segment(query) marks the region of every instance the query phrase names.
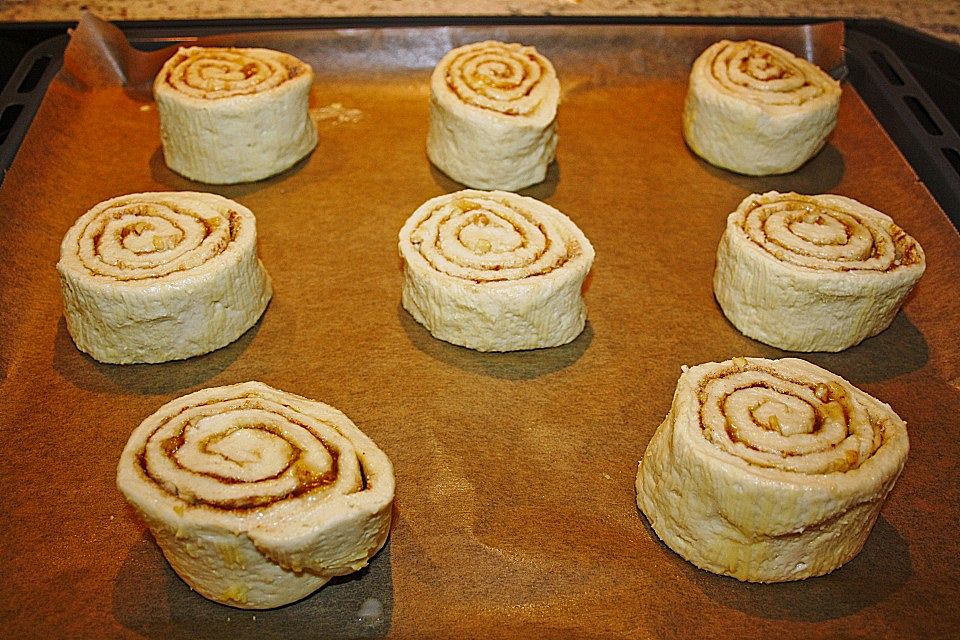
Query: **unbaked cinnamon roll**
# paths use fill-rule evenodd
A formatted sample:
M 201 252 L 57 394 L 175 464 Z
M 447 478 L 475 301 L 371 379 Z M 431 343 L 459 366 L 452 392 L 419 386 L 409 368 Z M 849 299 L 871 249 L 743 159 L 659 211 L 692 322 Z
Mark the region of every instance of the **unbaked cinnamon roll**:
M 308 64 L 288 54 L 267 49 L 247 48 L 185 47 L 181 49 L 164 64 L 153 85 L 160 121 L 160 129 L 165 162 L 172 170 L 193 180 L 213 184 L 228 184 L 260 180 L 285 170 L 307 155 L 317 144 L 317 132 L 308 114 L 308 98 L 314 74 Z
M 58 266 L 67 328 L 77 347 L 102 363 L 155 363 L 201 355 L 231 343 L 252 326 L 264 311 L 272 295 L 271 281 L 257 255 L 255 214 L 241 204 L 214 194 L 191 192 L 157 192 L 125 195 L 102 202 L 80 217 L 63 238 Z
M 841 91 L 839 83 L 813 64 L 771 44 L 750 40 L 738 42 L 724 40 L 709 46 L 692 65 L 683 115 L 683 133 L 689 147 L 699 156 L 713 165 L 746 175 L 772 175 L 794 171 L 820 151 L 836 124 Z
M 386 455 L 341 412 L 325 404 L 271 388 L 259 381 L 197 391 L 164 405 L 133 432 L 121 456 L 117 474 L 117 486 L 147 524 L 171 566 L 195 591 L 212 600 L 238 608 L 259 609 L 278 607 L 309 595 L 335 576 L 346 575 L 362 568 L 386 542 L 390 527 L 395 482 L 392 465 Z
M 430 118 L 427 142 L 428 157 L 434 165 L 450 177 L 468 187 L 512 191 L 543 181 L 549 164 L 553 161 L 557 144 L 556 117 L 561 88 L 552 64 L 533 47 L 492 41 L 485 41 L 456 48 L 446 54 L 435 67 L 431 80 Z
M 508 351 L 557 346 L 574 340 L 585 327 L 586 307 L 581 294 L 582 285 L 595 257 L 593 247 L 577 226 L 565 214 L 537 200 L 507 192 L 466 190 L 428 200 L 411 215 L 400 231 L 399 250 L 404 263 L 402 306 L 436 338 L 480 351 Z
M 670 411 L 653 436 L 640 463 L 636 483 L 638 505 L 659 537 L 675 552 L 702 569 L 752 582 L 777 582 L 803 579 L 831 572 L 857 555 L 865 542 L 887 496 L 902 471 L 909 448 L 906 426 L 892 409 L 832 373 L 799 359 L 771 360 L 736 357 L 731 361 L 685 368 L 679 380 Z
M 745 335 L 781 349 L 796 351 L 841 351 L 887 328 L 926 267 L 922 247 L 886 215 L 844 196 L 767 192 L 748 196 L 730 216 L 719 244 L 713 290 L 724 315 Z

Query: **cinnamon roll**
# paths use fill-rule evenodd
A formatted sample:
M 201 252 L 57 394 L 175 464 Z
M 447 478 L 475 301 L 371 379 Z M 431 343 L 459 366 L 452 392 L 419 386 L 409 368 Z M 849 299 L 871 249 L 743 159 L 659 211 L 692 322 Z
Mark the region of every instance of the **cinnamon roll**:
M 748 196 L 730 216 L 719 244 L 713 284 L 715 296 L 726 317 L 745 335 L 781 349 L 797 351 L 841 351 L 886 329 L 926 267 L 922 247 L 886 215 L 844 196 L 767 192 Z
M 385 543 L 389 532 L 395 481 L 392 466 L 387 456 L 342 413 L 328 405 L 272 388 L 258 381 L 201 390 L 167 403 L 134 430 L 119 460 L 117 487 L 145 521 L 170 564 L 185 582 L 206 598 L 235 607 L 251 609 L 275 608 L 307 596 L 332 578 L 360 570 Z
M 190 192 L 160 192 L 125 195 L 102 202 L 80 217 L 63 237 L 58 265 L 67 328 L 77 347 L 103 363 L 155 363 L 201 355 L 231 343 L 253 325 L 263 313 L 272 295 L 271 281 L 256 253 L 256 226 L 253 212 L 238 203 L 214 194 Z
M 507 192 L 466 190 L 430 199 L 412 214 L 400 231 L 399 249 L 404 265 L 402 303 L 405 309 L 437 339 L 481 351 L 508 351 L 557 346 L 574 340 L 585 327 L 586 307 L 580 291 L 594 259 L 594 248 L 574 223 L 561 212 L 537 200 Z
M 533 47 L 492 41 L 485 41 L 453 49 L 440 60 L 432 73 L 427 151 L 430 161 L 445 174 L 468 187 L 512 191 L 543 181 L 549 164 L 553 161 L 557 144 L 556 116 L 561 88 L 552 64 Z
M 675 552 L 702 569 L 752 582 L 776 582 L 798 580 L 831 572 L 857 555 L 863 546 L 887 496 L 901 473 L 909 449 L 906 426 L 892 409 L 832 373 L 799 359 L 771 360 L 736 357 L 731 361 L 685 368 L 679 379 L 670 411 L 653 436 L 640 463 L 636 483 L 638 505 L 659 537 Z
M 230 184 L 260 180 L 285 170 L 307 155 L 317 144 L 317 132 L 308 114 L 308 98 L 314 74 L 308 64 L 288 54 L 267 49 L 247 48 L 183 47 L 164 64 L 153 85 L 160 121 L 160 130 L 165 161 L 172 170 L 190 179 L 211 184 Z
M 697 58 L 692 67 L 683 113 L 683 133 L 689 147 L 699 156 L 713 165 L 746 175 L 772 175 L 794 171 L 820 151 L 836 124 L 841 91 L 839 83 L 813 64 L 777 46 L 752 40 L 737 42 L 723 40 L 710 46 Z

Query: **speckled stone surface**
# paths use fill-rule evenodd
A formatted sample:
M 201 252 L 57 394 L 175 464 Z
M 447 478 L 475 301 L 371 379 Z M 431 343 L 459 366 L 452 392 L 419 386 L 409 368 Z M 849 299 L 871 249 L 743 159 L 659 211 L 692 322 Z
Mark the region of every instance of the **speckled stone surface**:
M 151 20 L 217 18 L 320 17 L 431 15 L 584 15 L 785 17 L 792 16 L 886 18 L 960 45 L 960 0 L 821 0 L 811 3 L 794 0 L 416 0 L 286 0 L 282 2 L 264 2 L 260 0 L 203 0 L 187 3 L 176 0 L 0 0 L 0 21 L 76 21 L 84 7 L 107 20 Z

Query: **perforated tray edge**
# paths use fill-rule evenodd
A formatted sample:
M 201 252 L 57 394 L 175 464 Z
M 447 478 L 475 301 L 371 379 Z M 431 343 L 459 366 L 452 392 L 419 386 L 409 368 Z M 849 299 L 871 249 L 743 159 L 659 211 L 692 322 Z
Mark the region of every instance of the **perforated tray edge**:
M 41 42 L 30 49 L 22 58 L 0 93 L 0 160 L 0 183 L 2 183 L 29 128 L 51 81 L 63 65 L 63 54 L 70 37 L 64 33 Z
M 960 136 L 942 112 L 927 94 L 894 51 L 876 38 L 848 28 L 845 37 L 845 58 L 849 73 L 848 78 L 900 150 L 946 213 L 955 227 L 960 228 Z

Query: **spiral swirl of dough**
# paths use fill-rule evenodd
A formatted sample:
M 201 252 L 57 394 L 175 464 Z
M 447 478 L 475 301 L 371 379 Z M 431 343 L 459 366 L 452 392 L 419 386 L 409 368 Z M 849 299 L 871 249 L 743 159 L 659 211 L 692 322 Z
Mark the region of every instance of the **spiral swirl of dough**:
M 835 271 L 865 270 L 885 272 L 905 264 L 914 264 L 921 260 L 917 243 L 887 217 L 843 198 L 832 196 L 805 196 L 794 193 L 779 194 L 769 193 L 755 198 L 742 208 L 742 229 L 751 241 L 778 260 L 813 269 Z
M 785 350 L 802 351 L 841 351 L 887 329 L 925 269 L 925 255 L 920 245 L 885 214 L 847 197 L 829 194 L 807 196 L 791 193 L 772 192 L 749 195 L 729 216 L 718 246 L 714 285 L 715 296 L 726 317 L 745 335 Z
M 384 545 L 390 530 L 395 482 L 391 461 L 348 417 L 331 406 L 254 382 L 204 389 L 169 402 L 143 421 L 131 434 L 117 468 L 117 485 L 147 524 L 173 568 L 194 589 L 209 599 L 243 608 L 271 608 L 292 602 L 318 589 L 332 577 L 357 572 Z
M 439 272 L 461 279 L 479 282 L 493 282 L 515 280 L 547 274 L 561 267 L 572 258 L 583 254 L 584 250 L 577 238 L 569 232 L 569 220 L 554 216 L 548 216 L 532 209 L 514 195 L 477 192 L 462 192 L 458 197 L 442 199 L 429 209 L 421 211 L 409 234 L 410 242 L 430 265 Z
M 828 573 L 853 558 L 862 548 L 886 498 L 903 469 L 909 447 L 906 425 L 890 407 L 832 373 L 800 359 L 773 360 L 737 357 L 729 361 L 685 367 L 677 385 L 670 411 L 647 445 L 636 478 L 638 504 L 656 532 L 669 547 L 700 568 L 752 582 L 776 582 L 802 579 Z
M 249 221 L 228 200 L 188 192 L 162 193 L 136 194 L 111 200 L 82 219 L 76 247 L 78 258 L 90 274 L 123 281 L 152 279 L 186 271 L 204 264 L 222 253 L 239 234 L 245 233 L 244 224 Z
M 774 45 L 756 41 L 734 42 L 723 40 L 710 46 L 699 55 L 692 65 L 682 118 L 684 139 L 694 153 L 715 166 L 748 175 L 776 175 L 796 171 L 824 147 L 830 134 L 836 127 L 841 98 L 841 84 L 810 62 Z
M 833 91 L 834 81 L 817 67 L 776 46 L 763 42 L 751 40 L 736 42 L 724 40 L 710 47 L 708 56 L 710 75 L 714 82 L 725 90 L 746 100 L 768 105 L 800 105 Z
M 531 46 L 485 41 L 456 48 L 448 52 L 436 65 L 431 75 L 427 155 L 435 167 L 454 180 L 469 188 L 514 192 L 545 180 L 548 168 L 555 158 L 558 139 L 556 118 L 560 99 L 560 84 L 552 64 Z
M 556 74 L 550 62 L 532 47 L 514 43 L 509 44 L 495 41 L 486 41 L 454 49 L 440 64 L 445 73 L 447 86 L 466 104 L 508 115 L 527 115 L 539 108 L 545 97 L 551 90 L 550 83 L 555 81 Z
M 399 232 L 399 248 L 404 264 L 403 306 L 437 338 L 481 351 L 507 351 L 555 346 L 571 341 L 582 332 L 587 314 L 581 288 L 594 260 L 594 249 L 581 230 L 562 212 L 538 200 L 503 191 L 464 190 L 431 199 L 414 211 Z
M 189 504 L 229 510 L 263 508 L 284 500 L 310 497 L 315 500 L 333 494 L 345 495 L 364 489 L 365 478 L 376 474 L 365 468 L 354 443 L 339 430 L 335 422 L 304 413 L 275 393 L 261 389 L 251 389 L 241 392 L 231 389 L 226 392 L 208 394 L 178 408 L 153 424 L 140 453 L 143 473 L 165 491 Z
M 705 437 L 720 449 L 753 465 L 798 473 L 817 474 L 847 471 L 858 467 L 875 452 L 881 442 L 880 425 L 873 423 L 855 398 L 853 389 L 834 378 L 809 373 L 802 378 L 785 374 L 770 366 L 750 364 L 744 359 L 703 379 L 700 383 L 701 420 Z
M 306 72 L 305 66 L 296 58 L 284 53 L 267 49 L 245 48 L 188 47 L 181 49 L 165 67 L 163 81 L 177 91 L 196 98 L 212 100 L 261 93 L 272 89 Z
M 178 50 L 163 66 L 153 81 L 153 91 L 156 101 L 164 160 L 171 170 L 192 180 L 210 184 L 234 184 L 261 180 L 287 170 L 310 153 L 317 143 L 317 132 L 309 113 L 309 98 L 314 76 L 309 64 L 285 52 L 255 48 L 186 47 Z
M 272 283 L 257 255 L 256 221 L 253 212 L 239 203 L 215 194 L 188 191 L 140 193 L 121 196 L 99 203 L 78 219 L 64 237 L 58 262 L 67 328 L 78 348 L 100 361 L 119 364 L 164 362 L 203 354 L 225 346 L 247 331 L 263 313 L 272 295 Z

